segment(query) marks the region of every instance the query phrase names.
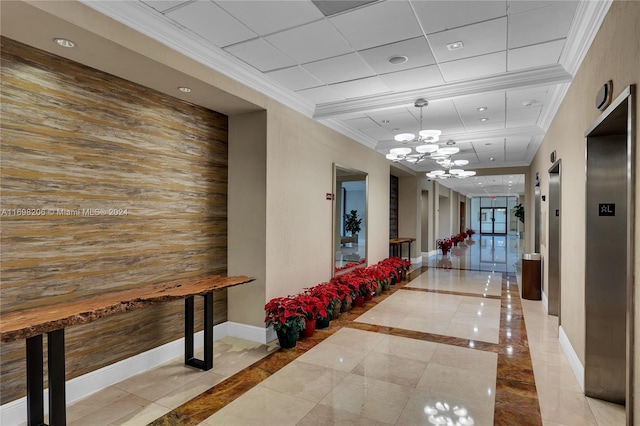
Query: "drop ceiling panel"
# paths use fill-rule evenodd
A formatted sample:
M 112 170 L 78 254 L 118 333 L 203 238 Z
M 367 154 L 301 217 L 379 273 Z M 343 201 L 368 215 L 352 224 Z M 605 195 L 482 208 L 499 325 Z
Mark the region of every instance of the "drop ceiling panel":
M 393 139 L 393 135 L 388 129 L 378 126 L 375 127 L 361 128 L 360 131 L 368 136 L 378 140 Z
M 387 127 L 391 129 L 395 128 L 406 129 L 401 131 L 396 131 L 396 133 L 409 132 L 411 127 L 411 132 L 415 132 L 420 124 L 418 122 L 414 117 L 406 108 L 401 108 L 395 109 L 368 112 L 367 115 L 380 125 Z M 386 119 L 389 123 L 383 123 Z
M 265 37 L 266 40 L 299 63 L 303 63 L 315 61 L 352 52 L 353 50 L 346 41 L 334 27 L 327 20 L 322 20 L 284 31 Z
M 407 69 L 420 67 L 435 64 L 435 60 L 425 37 L 419 37 L 369 49 L 363 50 L 359 52 L 362 57 L 376 73 L 381 74 L 400 71 Z M 394 56 L 403 56 L 407 57 L 407 62 L 400 64 L 390 64 L 387 59 Z
M 507 17 L 501 18 L 462 27 L 426 36 L 438 62 L 445 62 L 482 55 L 495 52 L 506 50 L 507 42 Z M 448 50 L 447 44 L 462 41 L 464 45 L 462 49 Z
M 291 59 L 262 39 L 260 38 L 226 47 L 224 50 L 241 60 L 247 63 L 262 72 L 293 66 L 296 63 Z
M 358 130 L 365 128 L 374 127 L 379 127 L 375 121 L 370 118 L 365 116 L 365 117 L 358 118 L 346 120 L 343 121 L 348 126 Z
M 534 106 L 530 107 L 523 107 L 511 109 L 507 112 L 507 120 L 518 120 L 534 118 L 537 119 L 540 115 L 542 108 L 541 106 Z
M 248 40 L 257 36 L 255 33 L 218 6 L 211 2 L 207 1 L 196 1 L 179 8 L 169 11 L 166 15 L 181 25 L 218 46 L 222 47 Z
M 524 103 L 530 104 L 533 106 L 540 106 L 545 103 L 546 103 L 548 95 L 548 90 L 545 88 L 534 88 L 530 89 L 511 90 L 507 91 L 507 109 L 522 108 Z
M 336 83 L 344 81 L 354 80 L 375 75 L 375 74 L 364 60 L 356 53 L 348 54 L 302 65 L 307 71 L 326 84 Z
M 425 33 L 429 34 L 478 22 L 488 20 L 506 15 L 506 0 L 500 1 L 415 1 L 412 3 L 418 17 L 424 29 Z
M 564 2 L 560 1 L 551 6 L 532 10 L 526 12 L 514 14 L 509 16 L 508 45 L 510 49 L 563 38 L 567 36 L 577 5 L 575 2 Z
M 357 80 L 349 81 L 330 85 L 331 88 L 342 93 L 343 96 L 348 99 L 363 97 L 386 93 L 390 91 L 388 87 L 377 77 L 370 77 Z
M 328 86 L 322 86 L 313 88 L 300 90 L 295 93 L 297 93 L 307 100 L 316 104 L 320 104 L 344 100 L 344 96 L 339 92 L 335 91 Z
M 378 0 L 312 0 L 313 2 L 322 12 L 325 16 L 329 16 L 363 6 L 363 5 L 377 1 Z
M 505 92 L 495 92 L 493 93 L 470 96 L 454 99 L 453 101 L 457 111 L 464 123 L 469 125 L 478 123 L 480 118 L 490 118 L 492 121 L 498 119 L 504 122 L 505 100 Z M 479 107 L 488 108 L 484 111 L 478 111 Z
M 439 100 L 428 103 L 430 104 L 423 109 L 423 129 L 437 129 L 450 134 L 454 133 L 454 129 L 462 128 L 463 124 L 461 121 L 451 100 Z M 409 111 L 414 115 L 418 121 L 420 112 L 418 108 L 414 108 Z M 445 139 L 441 136 L 441 140 Z
M 492 130 L 498 130 L 505 129 L 505 123 L 504 119 L 500 120 L 491 120 L 484 122 L 471 123 L 471 124 L 465 126 L 468 132 L 480 132 Z
M 559 58 L 567 39 L 561 39 L 554 41 L 521 48 L 512 49 L 508 51 L 508 57 L 507 70 L 512 71 L 558 63 Z
M 264 35 L 295 27 L 318 20 L 323 18 L 323 14 L 310 1 L 258 1 L 244 0 L 242 1 L 217 1 L 215 2 L 237 19 L 255 32 L 260 35 Z
M 392 90 L 396 92 L 406 91 L 418 88 L 423 88 L 432 87 L 443 84 L 444 80 L 437 65 L 433 65 L 386 74 L 379 76 L 382 81 Z
M 157 10 L 163 12 L 168 10 L 181 4 L 188 3 L 184 0 L 173 1 L 169 0 L 145 0 L 142 2 Z
M 523 150 L 508 150 L 505 157 L 505 161 L 524 161 L 526 158 L 527 154 L 527 150 Z
M 493 127 L 491 125 L 496 123 L 500 123 L 504 124 L 506 118 L 504 109 L 500 110 L 490 109 L 489 110 L 481 112 L 476 111 L 472 113 L 464 115 L 461 115 L 463 123 L 468 130 L 481 128 L 483 130 L 488 130 Z M 488 119 L 488 121 L 481 121 L 481 119 Z M 501 126 L 496 128 L 502 128 Z
M 508 119 L 506 123 L 506 128 L 509 129 L 519 128 L 524 127 L 528 127 L 537 125 L 538 119 L 539 118 L 529 118 L 527 119 L 522 119 L 518 120 Z
M 265 74 L 268 78 L 286 88 L 295 91 L 306 89 L 323 85 L 321 81 L 314 77 L 301 67 L 296 66 L 288 68 L 272 71 Z
M 509 10 L 509 14 L 514 14 L 551 6 L 557 3 L 556 1 L 532 0 L 513 0 L 508 2 Z
M 503 150 L 505 145 L 504 138 L 494 139 L 480 141 L 476 141 L 472 142 L 474 149 L 477 153 L 485 153 L 489 151 L 496 151 Z
M 402 40 L 410 39 L 423 34 L 408 1 L 387 1 L 373 4 L 338 15 L 329 18 L 332 23 L 343 35 L 356 50 L 361 50 Z
M 439 65 L 445 81 L 455 81 L 467 79 L 473 79 L 505 72 L 506 70 L 506 52 L 500 52 L 491 54 L 444 63 Z

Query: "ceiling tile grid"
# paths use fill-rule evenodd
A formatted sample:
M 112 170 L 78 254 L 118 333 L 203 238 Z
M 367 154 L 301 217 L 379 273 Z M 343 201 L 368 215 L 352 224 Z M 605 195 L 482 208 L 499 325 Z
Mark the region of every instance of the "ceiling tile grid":
M 383 0 L 344 1 L 300 0 L 217 0 L 165 1 L 143 0 L 150 11 L 174 23 L 176 28 L 252 67 L 257 74 L 274 85 L 322 108 L 323 123 L 340 123 L 336 129 L 349 129 L 349 135 L 361 134 L 366 141 L 377 140 L 376 148 L 382 155 L 398 144 L 392 137 L 399 132 L 416 133 L 419 129 L 419 110 L 413 106 L 414 100 L 424 97 L 431 103 L 423 109 L 423 127 L 442 130 L 441 143 L 454 138 L 458 144 L 469 143 L 469 148 L 458 154 L 481 168 L 519 165 L 527 166 L 545 130 L 540 122 L 551 102 L 557 104 L 555 87 L 571 78 L 559 61 L 570 62 L 566 52 L 578 53 L 575 46 L 581 44 L 574 28 L 576 18 L 582 26 L 589 18 L 574 0 L 465 0 L 461 1 Z M 408 166 L 421 171 L 425 166 L 419 164 Z M 450 45 L 459 41 L 463 47 L 456 49 Z M 327 116 L 327 106 L 337 112 Z M 514 134 L 520 134 L 521 140 L 512 140 Z

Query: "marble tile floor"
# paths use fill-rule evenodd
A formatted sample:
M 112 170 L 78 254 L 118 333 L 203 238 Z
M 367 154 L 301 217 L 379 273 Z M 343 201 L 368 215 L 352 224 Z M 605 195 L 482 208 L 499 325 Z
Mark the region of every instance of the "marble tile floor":
M 446 417 L 458 420 L 459 424 L 490 425 L 586 425 L 615 426 L 624 424 L 624 411 L 621 407 L 584 397 L 558 343 L 557 320 L 546 315 L 540 301 L 519 300 L 516 273 L 445 270 L 423 267 L 411 273 L 409 279 L 359 308 L 343 314 L 326 329 L 316 331 L 313 337 L 301 340 L 293 350 L 279 350 L 277 344 L 261 345 L 229 337 L 216 341 L 214 369 L 208 372 L 185 368 L 179 359 L 119 383 L 68 406 L 68 425 L 329 425 L 401 425 L 436 424 Z M 492 333 L 479 335 L 490 328 Z

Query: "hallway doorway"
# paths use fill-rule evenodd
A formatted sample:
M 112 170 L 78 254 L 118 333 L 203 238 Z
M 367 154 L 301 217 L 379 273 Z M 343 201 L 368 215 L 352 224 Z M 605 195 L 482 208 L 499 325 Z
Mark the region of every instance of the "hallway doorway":
M 507 209 L 504 207 L 481 207 L 480 212 L 480 234 L 493 234 L 504 235 L 507 231 Z

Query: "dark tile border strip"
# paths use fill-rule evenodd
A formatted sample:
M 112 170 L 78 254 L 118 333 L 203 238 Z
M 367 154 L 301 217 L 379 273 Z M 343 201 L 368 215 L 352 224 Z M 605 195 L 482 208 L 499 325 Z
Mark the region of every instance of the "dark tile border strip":
M 366 331 L 368 331 L 426 341 L 445 344 L 453 346 L 463 347 L 497 353 L 499 352 L 499 345 L 494 343 L 442 335 L 412 330 L 378 325 L 359 322 L 352 322 L 344 325 L 344 327 Z
M 427 270 L 427 267 L 420 267 L 410 272 L 405 281 L 402 281 L 391 287 L 390 291 L 384 292 L 373 300 L 365 303 L 364 307 L 354 308 L 349 312 L 342 313 L 338 319 L 330 321 L 330 328 L 317 330 L 311 338 L 299 340 L 295 348 L 284 350 L 280 349 L 272 353 L 192 399 L 148 424 L 153 426 L 198 425 L 212 415 L 306 352 L 345 326 L 349 325 L 355 319 L 401 288 Z
M 499 344 L 477 341 L 465 339 L 378 325 L 354 322 L 355 319 L 398 290 L 424 291 L 467 296 L 483 297 L 482 295 L 424 289 L 406 288 L 406 284 L 427 270 L 429 267 L 424 266 L 411 272 L 405 281 L 399 283 L 388 292 L 382 294 L 363 306 L 342 314 L 337 320 L 332 320 L 329 328 L 316 331 L 311 338 L 300 340 L 295 348 L 287 350 L 279 350 L 267 356 L 149 424 L 154 426 L 197 425 L 324 340 L 343 327 L 375 332 L 492 352 L 498 354 L 494 419 L 494 425 L 523 425 L 541 426 L 542 423 L 525 326 L 515 274 L 502 272 L 502 287 Z M 497 296 L 487 296 L 487 298 L 497 298 Z
M 502 296 L 487 295 L 479 294 L 475 293 L 461 292 L 442 290 L 430 289 L 410 287 L 404 287 L 403 290 L 412 291 L 424 292 L 428 292 L 442 294 L 456 295 L 468 297 L 472 297 L 492 299 L 500 300 Z
M 515 273 L 502 273 L 502 293 L 498 359 L 494 416 L 494 425 L 542 426 L 542 421 L 529 348 L 523 312 Z

